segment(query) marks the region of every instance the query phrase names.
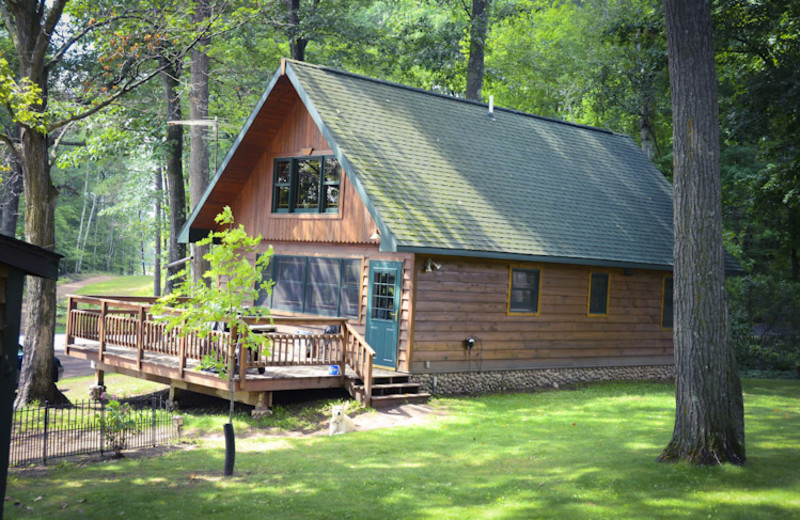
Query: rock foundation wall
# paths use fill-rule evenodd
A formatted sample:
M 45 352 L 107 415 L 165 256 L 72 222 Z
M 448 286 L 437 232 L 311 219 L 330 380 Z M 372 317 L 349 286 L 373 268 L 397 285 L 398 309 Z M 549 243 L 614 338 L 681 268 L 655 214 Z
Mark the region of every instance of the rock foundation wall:
M 666 381 L 674 378 L 674 367 L 670 365 L 648 365 L 646 366 L 625 366 L 585 368 L 561 368 L 449 373 L 425 374 L 416 374 L 412 376 L 413 381 L 420 384 L 421 390 L 436 395 L 452 395 L 475 394 L 530 390 L 540 388 L 558 388 L 564 385 L 601 381 L 636 380 L 651 380 Z

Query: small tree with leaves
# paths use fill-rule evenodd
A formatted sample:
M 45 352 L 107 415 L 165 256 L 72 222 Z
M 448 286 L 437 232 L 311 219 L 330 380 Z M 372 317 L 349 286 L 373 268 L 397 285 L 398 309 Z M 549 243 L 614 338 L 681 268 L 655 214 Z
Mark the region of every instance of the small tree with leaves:
M 221 376 L 228 378 L 230 394 L 230 421 L 232 422 L 234 403 L 234 383 L 236 350 L 241 347 L 257 354 L 270 346 L 266 336 L 252 332 L 245 320 L 243 310 L 248 303 L 256 301 L 260 291 L 271 291 L 271 282 L 263 281 L 263 272 L 267 267 L 273 252 L 271 245 L 266 253 L 259 254 L 260 235 L 256 237 L 249 236 L 242 225 L 234 227 L 234 219 L 230 207 L 225 206 L 222 212 L 214 218 L 222 230 L 210 232 L 208 236 L 197 243 L 201 246 L 210 245 L 210 252 L 203 256 L 210 264 L 210 269 L 201 275 L 210 283 L 193 283 L 192 277 L 183 272 L 177 275 L 183 280 L 172 293 L 159 299 L 152 309 L 158 320 L 166 322 L 169 331 L 178 328 L 180 335 L 194 334 L 203 339 L 210 335 L 213 323 L 225 323 L 232 334 L 228 352 L 205 356 L 201 368 L 216 368 Z M 269 309 L 259 309 L 261 316 L 269 317 Z M 258 257 L 253 264 L 249 258 L 254 255 Z

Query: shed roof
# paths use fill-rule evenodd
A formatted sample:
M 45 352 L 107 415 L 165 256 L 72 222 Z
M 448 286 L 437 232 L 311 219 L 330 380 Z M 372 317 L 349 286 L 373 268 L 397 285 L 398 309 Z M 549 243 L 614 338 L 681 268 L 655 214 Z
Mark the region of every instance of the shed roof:
M 0 234 L 0 263 L 6 264 L 27 274 L 52 279 L 58 279 L 58 265 L 62 255 L 53 252 L 12 237 Z
M 420 252 L 582 264 L 672 269 L 672 187 L 628 135 L 496 107 L 490 115 L 487 105 L 311 64 L 286 60 L 278 70 L 221 166 L 203 200 L 193 211 L 181 236 L 186 239 L 200 208 L 233 162 L 250 126 L 260 114 L 277 109 L 269 104 L 272 92 L 288 79 L 328 142 L 381 230 L 381 250 Z

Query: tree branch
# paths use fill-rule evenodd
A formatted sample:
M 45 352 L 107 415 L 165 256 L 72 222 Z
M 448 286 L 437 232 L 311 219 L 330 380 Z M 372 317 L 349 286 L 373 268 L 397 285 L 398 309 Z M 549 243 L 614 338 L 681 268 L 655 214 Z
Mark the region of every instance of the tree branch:
M 17 160 L 21 161 L 22 159 L 21 155 L 18 149 L 13 141 L 4 133 L 0 133 L 0 142 L 6 145 L 11 152 Z
M 38 71 L 42 70 L 47 50 L 49 48 L 52 34 L 61 17 L 64 8 L 66 4 L 67 0 L 55 0 L 48 13 L 43 26 L 38 35 L 36 43 L 32 53 L 31 66 L 31 71 Z
M 58 148 L 63 138 L 66 134 L 70 127 L 75 122 L 73 121 L 63 126 L 59 134 L 55 139 L 50 152 L 51 154 L 51 159 L 55 160 Z
M 18 49 L 18 40 L 16 32 L 16 28 L 15 19 L 8 10 L 5 2 L 0 2 L 0 11 L 2 14 L 7 31 L 14 45 L 15 49 Z

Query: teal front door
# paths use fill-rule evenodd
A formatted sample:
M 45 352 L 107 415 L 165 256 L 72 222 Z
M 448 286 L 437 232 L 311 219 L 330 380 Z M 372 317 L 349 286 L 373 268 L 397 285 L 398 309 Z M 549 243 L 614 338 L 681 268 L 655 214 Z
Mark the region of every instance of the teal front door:
M 371 261 L 369 272 L 369 286 L 366 331 L 366 341 L 376 352 L 374 363 L 380 366 L 395 369 L 397 362 L 397 356 L 401 292 L 402 266 L 401 262 L 379 261 Z

